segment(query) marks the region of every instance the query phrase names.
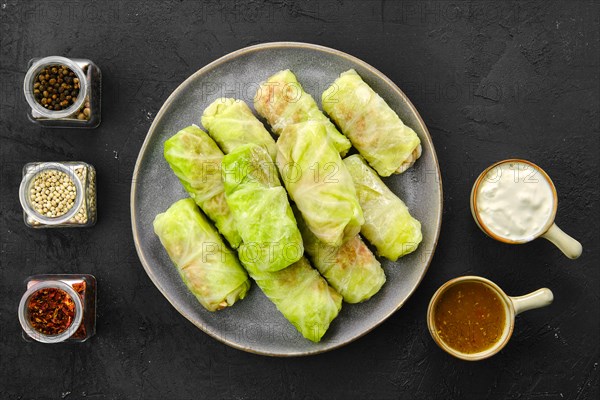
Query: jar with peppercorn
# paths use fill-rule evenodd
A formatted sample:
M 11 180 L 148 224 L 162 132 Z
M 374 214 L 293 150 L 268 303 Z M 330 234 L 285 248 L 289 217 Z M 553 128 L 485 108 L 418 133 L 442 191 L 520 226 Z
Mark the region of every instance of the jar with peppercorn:
M 93 226 L 96 222 L 97 217 L 96 196 L 96 171 L 92 165 L 82 162 L 37 162 L 26 164 L 23 170 L 23 176 L 19 191 L 19 197 L 24 213 L 24 220 L 26 225 L 33 228 L 68 227 L 86 227 Z
M 19 321 L 27 337 L 43 343 L 74 342 L 84 342 L 96 333 L 96 280 L 93 275 L 85 274 L 64 274 L 62 275 L 37 275 L 29 277 L 26 281 L 27 289 L 20 301 L 18 312 Z
M 28 114 L 30 120 L 35 123 L 49 127 L 63 127 L 96 128 L 101 122 L 101 71 L 92 61 L 85 59 L 72 59 L 56 56 L 51 56 L 40 59 L 34 59 L 30 61 L 30 66 L 24 80 L 24 92 L 25 98 L 31 109 Z

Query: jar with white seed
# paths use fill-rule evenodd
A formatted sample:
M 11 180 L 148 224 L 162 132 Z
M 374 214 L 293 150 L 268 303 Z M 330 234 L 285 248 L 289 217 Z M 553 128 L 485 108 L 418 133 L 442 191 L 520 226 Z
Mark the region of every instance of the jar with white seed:
M 24 212 L 24 220 L 27 226 L 34 228 L 67 227 L 86 227 L 93 226 L 96 222 L 97 211 L 96 204 L 96 172 L 94 167 L 84 162 L 38 162 L 25 165 L 19 192 L 20 201 Z

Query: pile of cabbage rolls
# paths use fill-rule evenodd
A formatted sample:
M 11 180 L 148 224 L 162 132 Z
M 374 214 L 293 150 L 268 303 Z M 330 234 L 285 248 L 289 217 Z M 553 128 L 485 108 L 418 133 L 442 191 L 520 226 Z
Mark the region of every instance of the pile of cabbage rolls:
M 355 303 L 366 301 L 380 290 L 386 279 L 383 267 L 362 238 L 371 244 L 378 255 L 393 261 L 416 250 L 422 239 L 420 222 L 412 217 L 405 203 L 384 184 L 380 177 L 403 173 L 421 156 L 420 139 L 354 70 L 345 71 L 322 94 L 323 113 L 311 95 L 305 92 L 293 73 L 286 69 L 270 77 L 260 85 L 254 99 L 254 109 L 268 124 L 270 132 L 244 101 L 220 97 L 204 110 L 200 120 L 206 131 L 195 125 L 184 128 L 164 143 L 164 157 L 190 197 L 176 202 L 154 219 L 154 230 L 189 290 L 207 310 L 214 311 L 229 307 L 246 296 L 252 279 L 283 315 L 308 340 L 319 342 L 341 310 L 342 302 Z M 346 157 L 353 146 L 358 153 Z

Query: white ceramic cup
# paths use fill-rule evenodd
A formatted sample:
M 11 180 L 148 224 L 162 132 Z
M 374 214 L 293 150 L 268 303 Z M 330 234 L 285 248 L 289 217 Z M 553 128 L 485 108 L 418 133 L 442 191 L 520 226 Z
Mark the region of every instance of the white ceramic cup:
M 514 297 L 508 296 L 501 288 L 491 281 L 485 278 L 477 276 L 462 276 L 448 281 L 437 290 L 430 301 L 427 313 L 427 321 L 430 334 L 438 346 L 448 353 L 457 358 L 469 361 L 476 361 L 488 358 L 497 353 L 506 346 L 513 333 L 516 315 L 528 310 L 535 309 L 547 306 L 551 304 L 553 300 L 553 294 L 551 290 L 547 288 L 543 288 L 522 296 Z M 463 353 L 451 347 L 442 340 L 438 334 L 438 330 L 435 323 L 435 317 L 434 312 L 436 304 L 446 290 L 455 285 L 463 282 L 476 282 L 485 285 L 493 291 L 503 303 L 505 314 L 505 323 L 499 339 L 490 347 L 480 352 L 474 353 Z
M 552 181 L 545 171 L 535 164 L 529 161 L 521 159 L 508 159 L 495 163 L 483 171 L 476 180 L 471 191 L 470 202 L 471 211 L 476 223 L 482 231 L 492 238 L 499 241 L 510 244 L 520 244 L 529 242 L 540 237 L 547 239 L 555 245 L 568 257 L 572 259 L 578 258 L 582 253 L 582 245 L 576 240 L 561 230 L 554 222 L 557 209 L 558 198 L 556 189 Z M 553 209 L 544 225 L 544 228 L 534 237 L 521 240 L 513 240 L 505 238 L 497 234 L 487 226 L 482 220 L 477 207 L 477 198 L 480 184 L 483 182 L 489 171 L 505 163 L 521 163 L 526 164 L 535 169 L 538 173 L 539 177 L 546 180 L 552 190 L 553 198 Z

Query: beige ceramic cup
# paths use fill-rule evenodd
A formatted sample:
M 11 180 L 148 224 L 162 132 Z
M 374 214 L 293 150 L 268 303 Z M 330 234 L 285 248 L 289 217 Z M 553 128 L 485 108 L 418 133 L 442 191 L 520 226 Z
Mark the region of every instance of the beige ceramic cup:
M 578 258 L 582 253 L 582 245 L 576 240 L 560 229 L 554 222 L 557 209 L 558 198 L 556 189 L 552 181 L 545 171 L 534 163 L 521 159 L 508 159 L 495 163 L 483 171 L 476 180 L 473 186 L 470 198 L 470 205 L 473 217 L 480 229 L 490 237 L 499 241 L 510 244 L 520 244 L 529 242 L 540 237 L 547 239 L 555 245 L 568 257 L 572 259 Z M 538 172 L 538 176 L 546 180 L 552 190 L 553 198 L 553 209 L 543 228 L 535 237 L 522 240 L 512 240 L 499 236 L 483 223 L 477 207 L 477 198 L 480 186 L 490 170 L 504 163 L 521 163 L 526 164 L 533 168 Z
M 492 356 L 505 347 L 513 333 L 516 315 L 528 310 L 535 309 L 547 306 L 551 304 L 553 300 L 553 294 L 551 290 L 547 288 L 543 288 L 522 296 L 514 297 L 508 296 L 503 290 L 490 280 L 477 276 L 463 276 L 451 280 L 447 282 L 438 289 L 430 301 L 427 313 L 427 321 L 430 334 L 438 346 L 451 355 L 460 359 L 470 361 L 478 361 Z M 483 351 L 476 353 L 464 353 L 456 350 L 448 345 L 439 337 L 437 328 L 435 322 L 434 310 L 437 303 L 443 293 L 452 286 L 463 282 L 477 282 L 481 284 L 486 285 L 500 298 L 504 306 L 505 316 L 505 324 L 498 340 L 489 348 Z

